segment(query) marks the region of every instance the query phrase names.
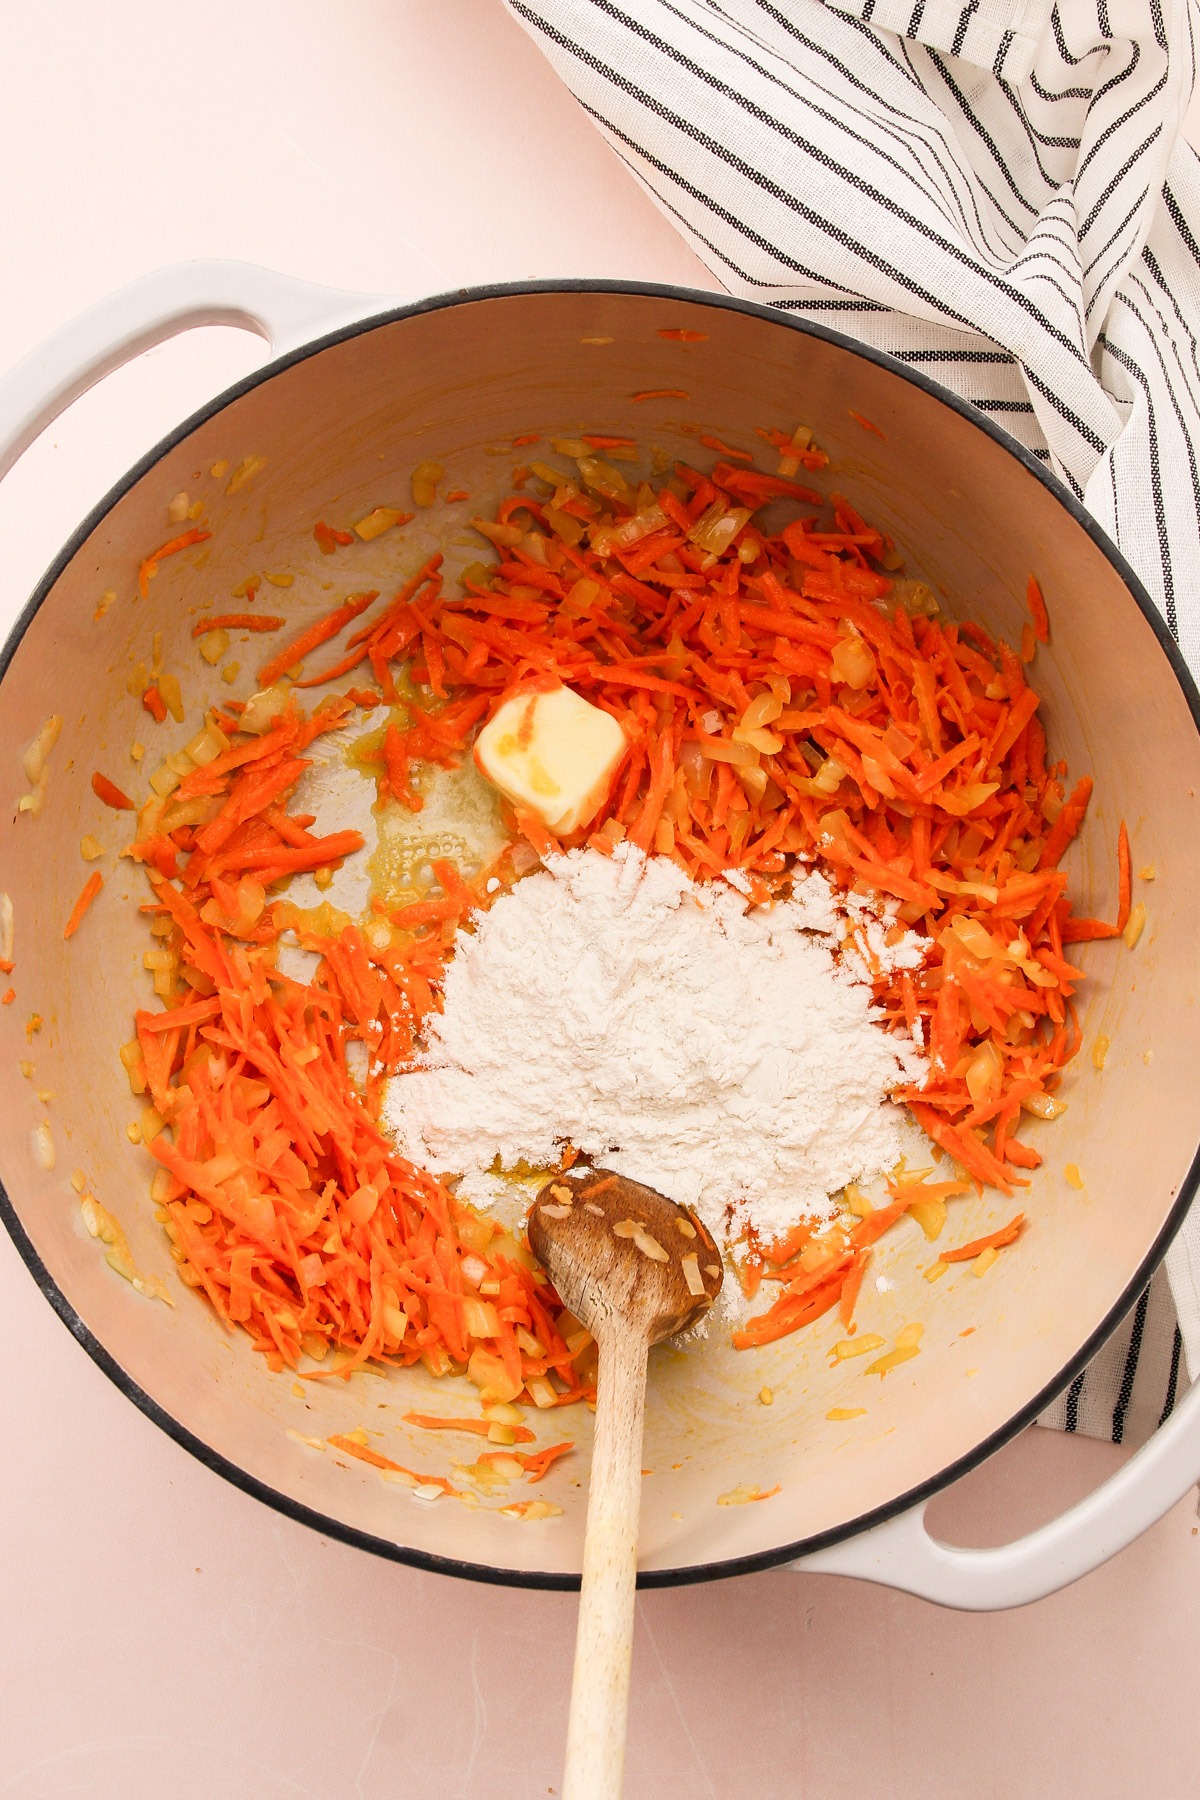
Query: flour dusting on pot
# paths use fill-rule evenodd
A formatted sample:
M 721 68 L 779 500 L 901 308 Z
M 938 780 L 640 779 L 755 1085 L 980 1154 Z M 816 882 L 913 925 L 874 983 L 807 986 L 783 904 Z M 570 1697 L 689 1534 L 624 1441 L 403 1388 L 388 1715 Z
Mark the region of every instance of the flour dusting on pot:
M 461 1175 L 466 1197 L 494 1199 L 489 1169 L 554 1165 L 564 1144 L 699 1210 L 713 1231 L 733 1242 L 748 1228 L 768 1240 L 804 1217 L 829 1218 L 838 1210 L 830 1198 L 849 1182 L 875 1177 L 898 1162 L 904 1148 L 902 1111 L 888 1097 L 899 1086 L 923 1082 L 927 1064 L 909 1036 L 889 1032 L 872 1000 L 872 975 L 922 964 L 926 946 L 881 902 L 838 893 L 817 869 L 797 868 L 791 897 L 756 907 L 729 881 L 698 886 L 672 861 L 619 845 L 610 857 L 589 848 L 552 856 L 458 935 L 445 979 L 443 1011 L 426 1019 L 426 1047 L 415 1066 L 392 1079 L 384 1112 L 403 1152 L 420 1164 Z

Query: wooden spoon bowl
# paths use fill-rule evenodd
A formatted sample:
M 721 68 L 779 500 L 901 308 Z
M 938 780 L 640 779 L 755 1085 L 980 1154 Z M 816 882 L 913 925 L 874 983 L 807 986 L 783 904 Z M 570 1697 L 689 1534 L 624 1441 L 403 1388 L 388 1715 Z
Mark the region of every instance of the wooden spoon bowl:
M 577 1176 L 559 1175 L 539 1192 L 528 1218 L 529 1243 L 535 1255 L 548 1267 L 563 1302 L 599 1341 L 603 1326 L 615 1317 L 636 1328 L 648 1347 L 695 1324 L 720 1292 L 723 1274 L 720 1252 L 703 1222 L 689 1209 L 675 1204 L 650 1187 L 604 1170 L 591 1170 Z

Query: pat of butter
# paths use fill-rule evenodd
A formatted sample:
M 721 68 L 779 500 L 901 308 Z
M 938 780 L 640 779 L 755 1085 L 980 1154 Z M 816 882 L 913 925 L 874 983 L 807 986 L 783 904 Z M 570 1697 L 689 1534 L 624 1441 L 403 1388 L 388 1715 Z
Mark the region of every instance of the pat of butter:
M 474 752 L 479 771 L 517 805 L 534 811 L 553 834 L 566 837 L 590 822 L 603 804 L 628 743 L 621 727 L 613 717 L 564 685 L 546 691 L 526 690 L 505 701 L 479 735 Z

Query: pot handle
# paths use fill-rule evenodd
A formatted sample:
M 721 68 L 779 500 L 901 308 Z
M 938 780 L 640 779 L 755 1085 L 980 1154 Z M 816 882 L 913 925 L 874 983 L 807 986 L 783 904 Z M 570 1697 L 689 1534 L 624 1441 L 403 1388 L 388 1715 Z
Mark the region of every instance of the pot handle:
M 322 333 L 398 304 L 384 296 L 355 293 L 314 284 L 233 259 L 185 262 L 150 273 L 94 304 L 47 338 L 0 378 L 0 477 L 5 474 L 46 427 L 95 383 L 139 354 L 187 329 L 216 324 L 240 327 L 263 337 L 277 356 Z
M 1110 1479 L 1060 1517 L 1011 1544 L 989 1549 L 963 1549 L 931 1537 L 924 1523 L 925 1502 L 861 1534 L 797 1560 L 789 1569 L 871 1580 L 959 1610 L 990 1611 L 1016 1607 L 1050 1595 L 1093 1570 L 1138 1538 L 1200 1480 L 1200 1382 L 1194 1384 L 1166 1422 Z

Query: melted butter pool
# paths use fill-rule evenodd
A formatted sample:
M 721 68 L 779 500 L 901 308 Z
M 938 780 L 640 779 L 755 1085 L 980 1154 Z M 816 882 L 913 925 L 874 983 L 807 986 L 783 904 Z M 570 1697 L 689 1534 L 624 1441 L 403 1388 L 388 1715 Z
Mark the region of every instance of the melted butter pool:
M 425 802 L 418 813 L 392 801 L 374 809 L 375 844 L 367 863 L 372 892 L 389 903 L 432 883 L 431 862 L 442 857 L 452 859 L 468 881 L 497 857 L 510 839 L 501 821 L 499 794 L 480 774 L 469 756 L 457 770 L 446 770 L 437 765 L 417 765 L 414 784 Z

